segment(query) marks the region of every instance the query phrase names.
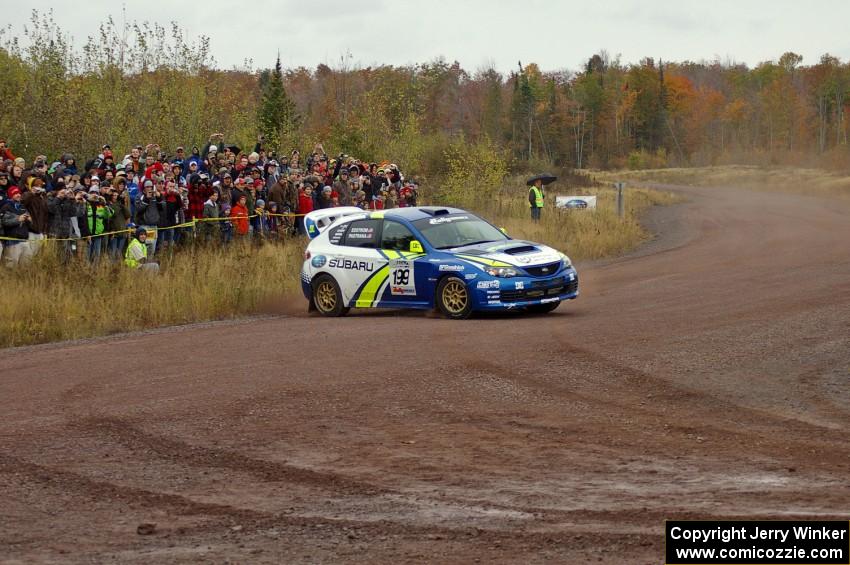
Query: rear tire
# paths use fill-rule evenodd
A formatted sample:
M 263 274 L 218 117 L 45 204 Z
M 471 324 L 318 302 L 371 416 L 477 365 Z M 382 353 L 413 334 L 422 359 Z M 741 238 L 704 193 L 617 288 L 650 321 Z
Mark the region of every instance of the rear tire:
M 349 308 L 344 306 L 341 292 L 337 282 L 331 275 L 323 274 L 316 277 L 312 282 L 313 296 L 312 301 L 315 308 L 321 315 L 331 317 L 337 317 L 342 316 L 348 313 Z
M 534 314 L 545 314 L 550 312 L 554 310 L 559 306 L 561 302 L 557 300 L 557 302 L 542 304 L 532 305 L 527 307 L 527 311 Z
M 470 293 L 466 286 L 465 281 L 455 276 L 447 276 L 440 281 L 437 286 L 435 300 L 437 308 L 444 316 L 450 319 L 466 319 L 472 314 L 472 305 Z

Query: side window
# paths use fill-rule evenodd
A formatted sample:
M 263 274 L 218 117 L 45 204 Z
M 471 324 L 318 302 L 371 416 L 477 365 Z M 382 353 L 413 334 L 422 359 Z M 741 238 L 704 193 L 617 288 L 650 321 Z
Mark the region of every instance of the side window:
M 374 219 L 366 219 L 364 220 L 356 220 L 349 223 L 350 226 L 345 237 L 345 245 L 350 247 L 373 248 L 378 248 L 378 235 L 380 224 L 380 220 Z
M 385 220 L 384 224 L 381 244 L 381 248 L 387 250 L 408 251 L 411 241 L 415 239 L 413 233 L 405 226 L 401 223 L 389 220 Z
M 345 223 L 341 225 L 333 228 L 329 231 L 329 240 L 331 244 L 339 245 L 343 244 L 343 239 L 347 229 L 350 225 L 350 223 Z

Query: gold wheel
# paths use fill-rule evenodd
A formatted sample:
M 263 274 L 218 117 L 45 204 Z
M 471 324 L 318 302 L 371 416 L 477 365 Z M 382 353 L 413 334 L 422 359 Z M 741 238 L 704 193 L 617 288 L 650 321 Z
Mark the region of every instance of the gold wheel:
M 450 314 L 456 315 L 462 313 L 467 306 L 468 300 L 468 294 L 465 286 L 460 280 L 451 280 L 443 287 L 442 296 L 442 300 L 444 307 L 448 310 Z
M 315 292 L 315 302 L 318 309 L 324 313 L 331 312 L 335 307 L 337 303 L 337 298 L 334 286 L 329 280 L 324 280 L 317 285 Z

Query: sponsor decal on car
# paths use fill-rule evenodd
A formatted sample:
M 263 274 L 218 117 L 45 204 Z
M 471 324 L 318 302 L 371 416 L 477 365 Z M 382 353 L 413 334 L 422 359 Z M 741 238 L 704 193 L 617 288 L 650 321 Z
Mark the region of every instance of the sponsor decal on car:
M 554 297 L 552 298 L 547 298 L 540 301 L 540 304 L 550 303 L 552 302 L 556 302 L 560 300 L 558 297 Z
M 574 281 L 575 279 L 575 275 L 574 273 L 570 273 L 569 278 L 570 281 Z
M 454 221 L 467 220 L 470 218 L 467 216 L 456 216 L 452 217 L 448 217 L 432 218 L 428 223 L 434 225 L 439 224 L 452 222 Z
M 348 259 L 338 258 L 333 258 L 328 263 L 329 268 L 336 268 L 350 270 L 368 271 L 370 272 L 374 270 L 374 263 L 367 261 L 356 261 Z
M 465 279 L 468 280 L 473 280 L 478 277 L 476 273 L 467 273 L 469 274 L 465 274 Z
M 499 288 L 500 284 L 499 281 L 494 280 L 492 281 L 479 281 L 476 286 L 477 289 L 482 289 Z
M 519 281 L 515 282 L 515 289 L 518 290 L 523 290 L 524 288 L 524 282 L 522 281 Z
M 488 304 L 493 305 L 498 305 L 502 303 L 498 300 L 488 300 Z
M 327 258 L 323 255 L 317 255 L 312 258 L 311 262 L 312 266 L 316 268 L 320 268 L 324 266 L 327 262 Z
M 449 272 L 454 272 L 466 270 L 463 265 L 450 265 L 440 264 L 439 267 L 439 271 L 444 272 L 448 271 Z
M 414 295 L 416 294 L 415 290 L 407 289 L 409 288 L 393 286 L 391 290 L 392 295 Z

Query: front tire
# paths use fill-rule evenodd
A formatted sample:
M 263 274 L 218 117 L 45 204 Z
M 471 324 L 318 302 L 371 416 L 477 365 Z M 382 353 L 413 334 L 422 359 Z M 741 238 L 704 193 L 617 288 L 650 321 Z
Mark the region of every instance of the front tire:
M 532 305 L 527 307 L 527 311 L 534 314 L 545 314 L 550 312 L 554 310 L 559 306 L 561 302 L 557 301 L 552 303 L 540 304 Z
M 331 275 L 323 274 L 315 278 L 312 283 L 313 295 L 312 301 L 315 308 L 321 315 L 331 317 L 337 317 L 342 316 L 348 313 L 349 309 L 344 306 L 341 292 L 337 282 Z
M 449 276 L 442 279 L 437 286 L 435 300 L 437 308 L 444 316 L 450 319 L 466 319 L 471 315 L 472 311 L 471 295 L 463 280 L 455 276 Z

